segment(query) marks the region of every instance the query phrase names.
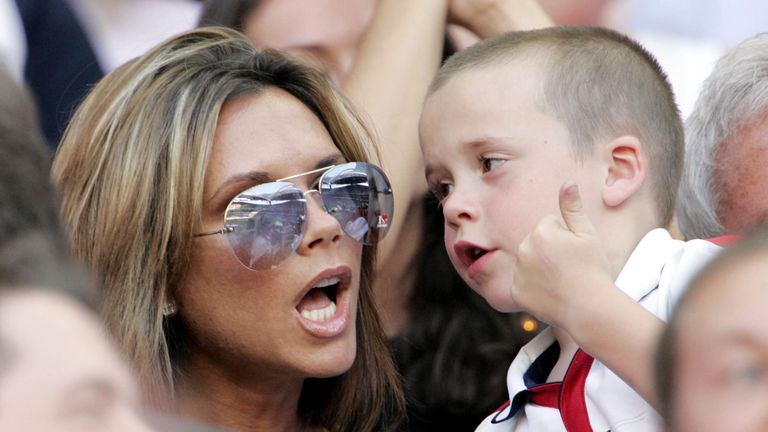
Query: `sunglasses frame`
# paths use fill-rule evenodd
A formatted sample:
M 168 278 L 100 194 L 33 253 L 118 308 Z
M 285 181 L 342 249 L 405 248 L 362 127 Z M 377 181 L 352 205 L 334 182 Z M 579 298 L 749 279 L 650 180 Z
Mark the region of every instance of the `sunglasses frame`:
M 316 180 L 316 187 L 303 192 L 298 186 L 294 185 L 302 194 L 305 200 L 308 194 L 316 193 L 322 198 L 321 186 L 326 175 L 334 168 L 350 164 L 364 164 L 373 166 L 380 171 L 384 175 L 384 179 L 389 183 L 385 173 L 377 165 L 366 162 L 356 162 L 347 162 L 328 166 L 289 176 L 265 183 L 252 186 L 234 196 L 227 206 L 228 210 L 234 201 L 242 194 L 252 189 L 266 184 L 284 182 L 309 175 L 315 174 L 320 172 L 324 173 Z M 203 237 L 220 234 L 229 234 L 235 231 L 235 226 L 226 226 L 226 211 L 225 213 L 225 226 L 218 230 L 193 234 L 194 237 Z M 324 211 L 328 213 L 335 218 L 325 207 L 324 200 L 321 206 Z M 245 264 L 238 258 L 245 267 L 255 271 L 260 271 Z M 392 194 L 391 184 L 389 189 L 380 192 Z M 307 215 L 303 215 L 302 220 L 305 220 Z M 300 236 L 304 235 L 303 228 Z M 359 243 L 367 244 L 363 240 Z M 380 237 L 379 240 L 386 234 L 385 230 L 385 234 Z M 348 235 L 345 230 L 345 235 Z
M 301 192 L 305 198 L 307 194 L 314 193 L 320 194 L 319 187 L 327 172 L 338 166 L 344 165 L 351 162 L 349 162 L 342 164 L 337 164 L 315 169 L 305 172 L 283 178 L 268 182 L 269 183 L 274 183 L 283 182 L 290 180 L 325 171 L 321 177 L 317 181 L 318 189 L 311 189 Z M 230 226 L 225 226 L 218 230 L 209 232 L 197 233 L 192 236 L 196 237 L 202 237 L 219 234 L 226 234 L 234 231 L 234 227 Z M 227 208 L 231 205 L 234 200 L 243 193 L 255 187 L 258 187 L 268 183 L 263 183 L 261 184 L 255 185 L 239 193 L 228 203 Z

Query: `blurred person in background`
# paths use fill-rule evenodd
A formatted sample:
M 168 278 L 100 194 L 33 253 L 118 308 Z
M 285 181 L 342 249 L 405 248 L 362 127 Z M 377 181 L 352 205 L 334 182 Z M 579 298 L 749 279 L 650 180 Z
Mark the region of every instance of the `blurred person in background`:
M 0 398 L 0 429 L 11 431 L 59 432 L 70 431 L 92 431 L 139 432 L 151 430 L 140 414 L 140 400 L 137 386 L 125 364 L 114 349 L 111 341 L 90 309 L 69 295 L 63 295 L 57 286 L 10 285 L 0 280 Z M 35 248 L 43 246 L 39 242 Z
M 768 307 L 768 233 L 764 230 L 746 236 L 743 240 L 727 249 L 700 272 L 678 304 L 661 340 L 657 360 L 657 389 L 666 423 L 672 432 L 713 432 L 717 431 L 768 432 L 768 328 L 765 324 L 765 313 Z
M 426 191 L 418 142 L 417 123 L 426 89 L 443 58 L 455 51 L 451 39 L 446 37 L 446 24 L 460 25 L 478 37 L 489 37 L 511 30 L 546 26 L 552 24 L 534 1 L 485 1 L 339 0 L 323 1 L 230 0 L 205 2 L 201 25 L 224 25 L 244 32 L 256 45 L 280 49 L 320 69 L 334 81 L 349 98 L 369 116 L 381 141 L 383 165 L 392 179 L 398 216 L 382 248 L 374 282 L 377 303 L 405 386 L 408 403 L 408 430 L 471 429 L 504 400 L 504 370 L 521 345 L 534 336 L 537 323 L 525 315 L 506 316 L 494 311 L 461 280 L 450 263 L 443 244 L 443 219 L 436 201 Z
M 402 394 L 373 302 L 370 281 L 378 239 L 386 233 L 392 208 L 392 191 L 383 172 L 369 162 L 376 158 L 371 136 L 351 106 L 322 75 L 273 51 L 259 51 L 241 34 L 224 28 L 206 28 L 178 35 L 104 77 L 79 107 L 59 147 L 52 174 L 62 198 L 62 214 L 75 255 L 94 273 L 102 294 L 102 316 L 143 384 L 146 397 L 154 407 L 241 431 L 269 430 L 360 431 L 393 429 L 402 416 Z
M 140 405 L 136 383 L 93 313 L 93 290 L 84 273 L 68 257 L 66 243 L 60 232 L 53 189 L 48 180 L 50 156 L 39 130 L 33 104 L 28 94 L 18 86 L 4 67 L 0 66 L 0 408 L 0 431 L 96 431 L 138 432 L 151 430 L 139 414 Z
M 686 157 L 677 206 L 677 212 L 682 233 L 688 238 L 705 238 L 730 234 L 740 234 L 768 224 L 768 123 L 768 33 L 762 33 L 743 42 L 720 59 L 705 84 L 693 112 L 686 122 Z

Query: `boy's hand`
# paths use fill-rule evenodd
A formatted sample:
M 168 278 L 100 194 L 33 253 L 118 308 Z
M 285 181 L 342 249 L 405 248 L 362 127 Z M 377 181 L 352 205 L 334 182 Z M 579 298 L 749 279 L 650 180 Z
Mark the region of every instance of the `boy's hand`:
M 521 244 L 518 251 L 515 279 L 512 296 L 517 303 L 541 320 L 566 331 L 582 349 L 603 363 L 654 406 L 658 407 L 653 387 L 653 353 L 663 326 L 660 320 L 615 286 L 608 260 L 594 226 L 583 210 L 578 190 L 575 184 L 564 184 L 560 191 L 559 200 L 563 223 L 555 216 L 545 217 Z
M 583 210 L 577 185 L 566 183 L 561 188 L 559 196 L 560 209 L 565 226 L 558 217 L 551 215 L 544 217 L 520 245 L 518 249 L 514 285 L 512 289 L 512 296 L 516 303 L 543 321 L 572 333 L 572 329 L 578 325 L 579 320 L 599 308 L 603 294 L 609 295 L 616 289 L 612 279 L 609 263 L 593 224 Z

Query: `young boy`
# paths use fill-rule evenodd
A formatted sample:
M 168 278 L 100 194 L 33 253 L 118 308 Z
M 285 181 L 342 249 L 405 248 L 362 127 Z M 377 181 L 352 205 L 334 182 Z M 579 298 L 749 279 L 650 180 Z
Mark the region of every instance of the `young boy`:
M 683 158 L 683 135 L 681 121 L 667 80 L 653 58 L 638 44 L 614 32 L 590 27 L 564 27 L 509 34 L 477 44 L 451 58 L 438 73 L 428 93 L 419 127 L 428 183 L 444 208 L 446 248 L 459 274 L 498 311 L 525 310 L 551 325 L 521 350 L 508 371 L 509 402 L 479 426 L 478 431 L 650 431 L 659 428 L 659 417 L 643 397 L 653 403 L 653 352 L 665 319 L 691 274 L 720 249 L 707 241 L 674 241 L 663 228 L 670 222 Z
M 710 263 L 696 278 L 678 304 L 666 329 L 659 350 L 657 380 L 661 405 L 670 430 L 679 432 L 740 431 L 768 431 L 768 327 L 764 324 L 768 305 L 768 232 L 764 231 L 748 237 L 730 248 Z

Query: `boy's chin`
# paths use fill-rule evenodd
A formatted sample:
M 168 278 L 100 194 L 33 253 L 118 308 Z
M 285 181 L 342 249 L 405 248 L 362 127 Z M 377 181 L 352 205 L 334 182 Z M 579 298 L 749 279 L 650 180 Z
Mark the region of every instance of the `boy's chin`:
M 499 292 L 502 290 L 495 290 L 491 289 L 486 291 L 478 291 L 478 292 L 492 308 L 499 312 L 506 313 L 512 313 L 525 311 L 521 307 L 514 302 L 511 298 L 508 291 L 504 292 Z
M 484 298 L 487 303 L 494 309 L 499 312 L 508 313 L 522 312 L 525 311 L 512 300 L 509 290 L 481 284 L 477 281 L 469 278 L 463 273 L 462 277 L 469 287 L 479 295 Z

